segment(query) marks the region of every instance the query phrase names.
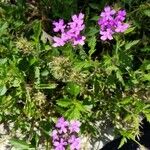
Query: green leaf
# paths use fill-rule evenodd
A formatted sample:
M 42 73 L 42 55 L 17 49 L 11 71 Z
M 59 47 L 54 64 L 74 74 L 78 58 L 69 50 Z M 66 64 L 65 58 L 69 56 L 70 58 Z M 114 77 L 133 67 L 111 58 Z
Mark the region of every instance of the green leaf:
M 21 82 L 21 81 L 17 79 L 16 78 L 13 82 L 12 86 L 15 87 L 19 87 L 19 86 Z
M 144 74 L 142 78 L 143 81 L 150 81 L 150 74 Z
M 57 85 L 56 83 L 52 83 L 48 84 L 40 84 L 36 85 L 36 89 L 54 89 L 58 86 Z
M 97 3 L 89 3 L 89 6 L 93 9 L 99 10 L 99 7 Z
M 40 67 L 35 67 L 35 77 L 37 80 L 36 79 L 36 84 L 40 84 Z
M 0 65 L 2 65 L 6 63 L 7 62 L 7 58 L 3 58 L 3 60 L 1 57 L 0 61 Z
M 67 98 L 63 98 L 65 99 L 61 99 L 57 100 L 57 105 L 58 105 L 65 108 L 72 104 L 72 100 L 71 100 Z
M 36 42 L 38 42 L 39 41 L 42 30 L 41 23 L 40 21 L 35 21 L 33 27 L 34 33 L 34 37 L 33 37 Z
M 80 86 L 74 83 L 71 82 L 67 84 L 67 89 L 66 87 L 67 92 L 71 94 L 71 95 L 76 97 L 80 92 Z
M 88 109 L 85 105 L 81 104 L 83 103 L 78 100 L 74 100 L 76 99 L 73 100 L 69 103 L 72 103 L 70 108 L 66 111 L 64 115 L 69 119 L 80 119 L 81 115 L 81 113 L 84 114 L 86 114 L 90 112 L 90 110 L 88 110 Z
M 132 103 L 132 99 L 130 97 L 126 97 L 122 99 L 119 103 L 124 106 L 126 105 L 130 105 Z
M 43 30 L 42 32 L 41 41 L 42 39 L 43 43 L 46 43 L 48 40 L 51 44 L 52 42 L 52 36 L 51 36 Z
M 73 106 L 68 110 L 66 111 L 65 115 L 69 120 L 76 119 L 78 120 L 79 118 L 80 120 L 81 114 L 79 110 L 75 107 Z
M 18 150 L 20 149 L 21 150 L 28 150 L 31 149 L 29 150 L 33 149 L 32 150 L 36 148 L 32 148 L 32 145 L 26 143 L 25 141 L 16 139 L 14 138 L 13 137 L 10 141 L 11 144 L 16 148 L 18 148 Z
M 78 61 L 73 64 L 75 64 L 74 68 L 79 71 L 80 71 L 84 68 L 85 69 L 86 68 L 87 69 L 92 66 L 92 63 L 89 61 L 85 61 L 87 60 L 83 61 Z
M 45 70 L 41 72 L 41 76 L 46 77 L 44 76 L 48 76 L 49 72 L 48 70 Z
M 6 85 L 0 85 L 0 96 L 6 95 L 5 94 L 7 91 L 7 89 Z
M 73 102 L 76 108 L 81 112 L 87 112 L 87 110 L 86 106 L 83 105 L 82 102 L 78 101 L 79 100 L 74 100 Z
M 88 39 L 88 46 L 90 47 L 89 54 L 91 58 L 91 55 L 95 52 L 96 48 L 95 50 L 96 42 L 96 38 L 97 37 L 93 36 L 92 37 Z
M 118 148 L 119 150 L 127 141 L 127 140 L 124 136 L 121 140 L 121 141 Z
M 125 85 L 124 81 L 122 77 L 122 74 L 120 70 L 117 70 L 116 72 L 116 76 L 118 80 L 123 84 L 121 85 Z
M 146 16 L 150 17 L 150 9 L 145 9 L 147 10 L 143 10 L 143 12 Z
M 0 28 L 0 36 L 6 33 L 7 33 L 8 23 L 6 21 Z
M 132 47 L 139 43 L 139 40 L 133 40 L 135 41 L 128 42 L 125 46 L 125 50 L 128 50 Z
M 150 122 L 150 111 L 149 113 L 145 113 L 145 116 L 148 122 Z
M 90 19 L 90 20 L 97 21 L 99 20 L 99 16 L 95 16 Z
M 149 53 L 150 51 L 150 46 L 147 46 L 141 49 L 142 52 L 145 52 Z
M 87 36 L 92 36 L 98 33 L 99 31 L 100 30 L 95 27 L 90 27 L 90 29 L 88 33 L 87 32 Z
M 135 27 L 130 27 L 132 28 L 129 28 L 123 33 L 126 34 L 130 33 L 135 30 Z

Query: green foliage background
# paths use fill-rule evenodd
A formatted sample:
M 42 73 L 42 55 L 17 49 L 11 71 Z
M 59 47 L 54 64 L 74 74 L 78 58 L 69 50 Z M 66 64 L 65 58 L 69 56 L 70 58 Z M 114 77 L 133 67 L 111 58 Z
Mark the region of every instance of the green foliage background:
M 36 149 L 40 143 L 44 143 L 46 149 L 50 149 L 51 145 L 51 139 L 50 135 L 53 127 L 58 117 L 64 116 L 68 119 L 77 119 L 82 121 L 82 133 L 94 136 L 98 134 L 97 130 L 93 125 L 97 121 L 102 120 L 109 121 L 115 129 L 117 135 L 123 136 L 120 147 L 129 139 L 135 140 L 136 136 L 140 136 L 139 127 L 141 123 L 141 118 L 146 117 L 149 122 L 150 120 L 150 63 L 149 56 L 150 48 L 149 44 L 150 40 L 150 17 L 150 3 L 146 0 L 123 0 L 119 1 L 101 0 L 87 0 L 83 1 L 75 0 L 41 0 L 33 1 L 18 0 L 6 1 L 4 0 L 0 2 L 0 111 L 0 122 L 7 124 L 14 122 L 14 128 L 11 132 L 15 139 L 11 140 L 13 145 L 27 149 L 31 148 Z M 86 25 L 85 34 L 87 38 L 85 46 L 81 47 L 73 47 L 69 44 L 63 47 L 57 48 L 52 48 L 52 21 L 62 17 L 66 21 L 70 19 L 71 15 L 80 12 L 85 13 L 85 23 Z M 97 25 L 98 16 L 106 5 L 112 5 L 117 9 L 122 8 L 127 11 L 127 20 L 130 24 L 130 28 L 122 35 L 115 36 L 114 40 L 110 42 L 101 42 L 99 36 L 99 29 Z M 24 139 L 16 139 L 15 133 L 19 128 L 25 136 Z

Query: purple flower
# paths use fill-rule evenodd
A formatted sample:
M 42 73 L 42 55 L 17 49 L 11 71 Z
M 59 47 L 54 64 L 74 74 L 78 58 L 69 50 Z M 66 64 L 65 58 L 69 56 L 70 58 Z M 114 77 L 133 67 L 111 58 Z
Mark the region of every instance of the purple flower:
M 59 118 L 57 122 L 55 128 L 57 129 L 53 130 L 52 135 L 52 139 L 54 140 L 52 140 L 54 148 L 54 150 L 66 150 L 69 146 L 71 150 L 79 150 L 80 148 L 80 137 L 79 139 L 78 134 L 80 130 L 81 123 L 79 121 L 75 120 L 71 120 L 70 122 L 66 121 L 63 117 Z
M 84 14 L 80 13 L 79 15 L 73 15 L 72 17 L 72 21 L 70 22 L 66 25 L 64 25 L 64 21 L 61 19 L 60 18 L 59 22 L 53 22 L 53 25 L 55 25 L 55 28 L 53 30 L 56 32 L 61 31 L 61 33 L 59 37 L 53 37 L 53 41 L 54 41 L 53 47 L 63 46 L 64 45 L 69 42 L 74 46 L 77 45 L 84 45 L 85 37 L 86 36 L 82 36 L 81 33 L 85 27 L 84 22 Z
M 101 40 L 105 41 L 106 40 L 112 40 L 113 38 L 113 34 L 118 33 L 124 32 L 129 26 L 129 24 L 123 22 L 125 19 L 126 15 L 126 11 L 124 10 L 120 10 L 116 12 L 114 9 L 110 9 L 112 8 L 108 6 L 106 7 L 105 7 L 103 12 L 100 15 L 100 19 L 99 17 L 98 23 L 100 27 L 100 30 Z
M 108 22 L 109 21 L 104 18 L 100 18 L 98 21 L 99 26 L 100 25 L 107 26 Z
M 83 23 L 84 14 L 80 13 L 77 17 L 77 15 L 73 15 L 72 18 L 73 21 L 68 23 L 68 28 L 69 28 L 68 32 L 73 34 L 73 36 L 77 36 L 81 34 L 79 33 L 84 29 L 85 25 Z
M 115 32 L 124 32 L 126 29 L 127 31 L 127 29 L 129 26 L 129 24 L 125 23 L 118 22 L 117 26 L 115 30 Z
M 85 41 L 84 43 L 85 39 L 85 36 L 80 36 L 76 38 L 73 40 L 73 45 L 84 45 Z
M 80 122 L 75 120 L 71 120 L 70 123 L 70 128 L 69 128 L 71 132 L 77 132 L 77 134 L 80 130 L 81 123 Z
M 59 139 L 57 130 L 53 130 L 52 135 L 53 140 L 58 140 Z
M 59 133 L 63 133 L 61 132 L 66 133 L 67 132 L 67 128 L 69 124 L 69 122 L 64 120 L 64 118 L 62 116 L 59 120 L 58 118 L 58 121 L 56 125 L 57 128 L 59 128 Z
M 72 18 L 73 22 L 74 22 L 78 24 L 83 24 L 84 14 L 80 13 L 77 17 L 77 15 L 73 15 Z
M 73 36 L 77 36 L 81 34 L 79 33 L 84 29 L 85 25 L 80 24 L 76 24 L 72 23 L 71 25 L 70 23 L 70 30 L 68 32 L 73 34 Z
M 101 40 L 105 41 L 106 40 L 108 39 L 111 40 L 113 39 L 112 34 L 113 34 L 112 30 L 108 29 L 105 31 L 100 31 L 100 33 L 102 36 L 101 35 Z
M 62 33 L 61 35 L 61 39 L 65 42 L 66 42 L 71 39 L 70 38 L 71 36 L 67 33 Z
M 53 27 L 54 32 L 60 32 L 58 31 L 64 32 L 64 30 L 66 26 L 65 24 L 64 26 L 64 20 L 63 19 L 59 19 L 59 21 L 57 22 L 54 21 L 53 24 L 55 27 L 54 29 Z
M 72 135 L 68 141 L 71 145 L 70 144 L 70 149 L 73 150 L 79 150 L 80 148 L 80 138 L 75 137 L 75 135 Z
M 108 6 L 104 8 L 104 12 L 102 12 L 100 16 L 105 18 L 107 20 L 112 19 L 112 15 L 113 15 L 117 12 L 113 9 L 112 9 Z
M 53 47 L 64 46 L 65 44 L 64 40 L 62 38 L 58 37 L 54 36 L 56 37 L 53 37 L 53 42 L 54 40 Z
M 65 150 L 65 147 L 63 147 L 67 145 L 67 141 L 66 143 L 61 137 L 60 142 L 56 141 L 54 142 L 55 150 Z
M 117 13 L 116 19 L 120 21 L 124 21 L 125 20 L 126 12 L 125 10 L 119 10 Z

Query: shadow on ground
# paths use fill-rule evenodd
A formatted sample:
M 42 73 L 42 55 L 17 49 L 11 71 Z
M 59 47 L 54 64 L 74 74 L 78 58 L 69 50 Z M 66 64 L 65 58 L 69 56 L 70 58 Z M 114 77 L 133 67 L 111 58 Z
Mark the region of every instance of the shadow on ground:
M 147 122 L 145 118 L 143 121 L 143 124 L 141 128 L 140 129 L 140 130 L 143 134 L 142 135 L 138 141 L 140 143 L 147 149 L 145 150 L 150 150 L 150 123 Z M 113 140 L 114 141 L 108 143 L 101 149 L 99 150 L 117 150 L 120 143 L 121 138 L 120 138 Z M 123 147 L 118 150 L 120 150 L 138 150 L 139 148 L 139 147 L 136 143 L 132 141 L 128 141 Z

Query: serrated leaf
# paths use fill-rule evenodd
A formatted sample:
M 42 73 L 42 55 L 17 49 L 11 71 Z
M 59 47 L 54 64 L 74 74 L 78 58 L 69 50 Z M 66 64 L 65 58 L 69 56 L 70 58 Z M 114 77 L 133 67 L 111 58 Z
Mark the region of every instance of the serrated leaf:
M 36 89 L 54 89 L 58 86 L 57 85 L 56 83 L 52 83 L 48 84 L 40 84 L 36 85 Z
M 121 100 L 123 101 L 118 102 L 124 106 L 129 104 L 130 102 L 131 104 L 132 99 L 130 97 L 126 97 Z
M 121 85 L 125 85 L 124 81 L 122 77 L 122 73 L 118 70 L 117 69 L 116 75 L 117 79 L 123 84 Z
M 96 48 L 95 50 L 96 42 L 96 38 L 97 37 L 93 36 L 92 37 L 88 39 L 88 46 L 90 47 L 89 54 L 91 58 L 91 55 L 95 52 Z
M 145 113 L 145 116 L 148 122 L 150 122 L 150 113 Z
M 68 93 L 72 94 L 71 95 L 76 97 L 80 92 L 80 86 L 74 83 L 71 82 L 67 84 L 67 88 L 66 88 Z
M 8 24 L 6 21 L 0 28 L 0 37 L 3 33 L 4 34 L 7 32 Z
M 33 149 L 31 150 L 35 149 L 30 147 L 32 147 L 32 145 L 26 143 L 25 141 L 12 138 L 10 141 L 11 144 L 16 148 L 18 148 L 18 150 L 20 149 L 21 150 L 28 150 L 31 149 L 29 150 Z
M 150 46 L 149 46 L 142 48 L 141 51 L 144 52 L 150 52 Z
M 0 61 L 0 65 L 2 65 L 6 63 L 7 62 L 7 58 L 3 58 L 3 60 L 1 57 Z
M 124 136 L 121 140 L 121 141 L 118 148 L 119 150 L 127 141 L 127 140 Z
M 38 42 L 42 31 L 41 22 L 39 21 L 35 21 L 33 27 L 34 33 L 34 37 L 33 37 L 36 42 Z
M 76 108 L 81 112 L 87 112 L 87 111 L 86 107 L 82 104 L 83 103 L 77 100 L 73 100 L 75 101 L 73 102 Z
M 5 94 L 7 91 L 7 89 L 6 85 L 0 85 L 0 96 L 6 95 Z
M 143 81 L 150 81 L 150 74 L 144 74 L 142 78 Z
M 48 40 L 51 44 L 52 42 L 52 38 L 53 40 L 52 36 L 51 36 L 43 30 L 42 29 L 42 34 L 41 39 L 43 42 L 44 43 L 48 42 L 46 41 Z
M 150 70 L 150 65 L 149 63 L 146 67 L 146 70 Z
M 145 9 L 147 10 L 143 10 L 143 12 L 146 16 L 150 17 L 150 9 Z
M 63 99 L 57 100 L 57 105 L 58 105 L 65 108 L 72 104 L 72 101 L 71 100 L 66 98 L 65 100 L 65 98 Z
M 87 35 L 90 36 L 92 36 L 98 33 L 99 33 L 99 29 L 98 29 L 95 27 L 91 27 Z
M 130 33 L 135 30 L 135 27 L 130 27 L 132 28 L 129 28 L 123 33 L 126 34 Z
M 139 40 L 136 40 L 132 41 L 126 44 L 125 46 L 125 50 L 129 50 L 129 49 L 137 44 L 138 44 Z
M 80 119 L 81 115 L 80 111 L 75 107 L 74 106 L 72 107 L 68 110 L 66 111 L 65 115 L 69 120 L 78 119 L 76 120 Z
M 100 17 L 99 16 L 95 16 L 93 17 L 89 20 L 98 21 Z
M 93 9 L 99 10 L 99 7 L 97 3 L 89 3 L 89 6 Z
M 74 68 L 79 71 L 83 70 L 81 69 L 84 68 L 88 68 L 92 66 L 91 62 L 89 61 L 83 61 L 85 62 L 81 61 L 76 62 L 75 63 L 74 62 L 75 66 Z

